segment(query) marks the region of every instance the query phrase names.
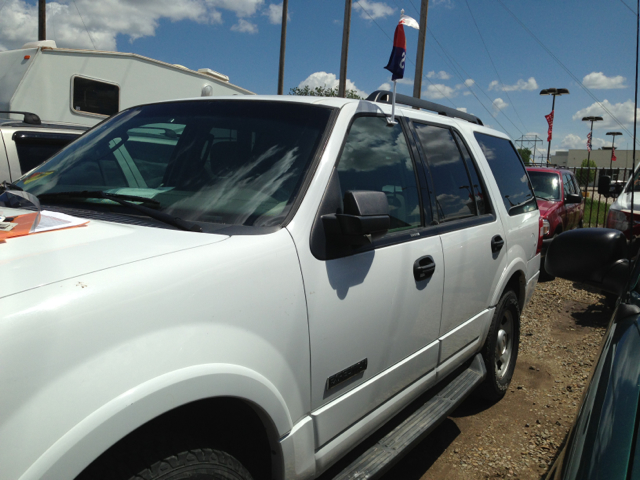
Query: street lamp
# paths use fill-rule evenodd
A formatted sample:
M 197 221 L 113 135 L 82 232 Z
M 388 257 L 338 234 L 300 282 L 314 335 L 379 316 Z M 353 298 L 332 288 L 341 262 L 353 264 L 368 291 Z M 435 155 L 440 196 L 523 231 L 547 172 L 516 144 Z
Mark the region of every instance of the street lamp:
M 606 135 L 610 135 L 613 137 L 612 140 L 612 150 L 610 162 L 610 170 L 609 175 L 613 176 L 612 175 L 612 164 L 614 153 L 614 149 L 615 137 L 623 134 L 620 132 L 607 132 Z
M 547 141 L 548 141 L 547 164 L 549 163 L 550 150 L 550 146 L 552 135 L 552 131 L 554 115 L 555 103 L 555 97 L 561 95 L 570 94 L 569 90 L 565 88 L 555 89 L 557 88 L 548 88 L 540 91 L 540 95 L 553 95 L 552 112 L 548 115 L 546 117 L 549 124 L 548 136 Z
M 593 124 L 596 121 L 602 121 L 603 119 L 602 117 L 598 116 L 588 116 L 582 118 L 582 121 L 590 121 L 591 123 L 591 127 L 588 145 L 588 165 L 586 166 L 589 166 L 590 155 L 592 138 Z

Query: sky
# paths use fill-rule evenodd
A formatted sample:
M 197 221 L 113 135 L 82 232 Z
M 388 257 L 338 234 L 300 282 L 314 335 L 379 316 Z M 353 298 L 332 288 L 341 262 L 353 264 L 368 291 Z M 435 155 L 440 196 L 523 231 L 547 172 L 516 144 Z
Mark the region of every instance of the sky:
M 636 5 L 632 0 L 430 0 L 421 97 L 477 115 L 485 124 L 507 133 L 520 146 L 519 138 L 536 136 L 543 141 L 536 144 L 536 162 L 547 152 L 547 124 L 545 117 L 551 110 L 553 97 L 538 95 L 543 88 L 567 88 L 571 94 L 557 97 L 551 151 L 584 148 L 590 124 L 581 120 L 583 116 L 600 115 L 605 120 L 594 123 L 593 148 L 611 145 L 610 131 L 623 132 L 616 139 L 616 148 L 632 149 L 635 71 Z M 55 40 L 59 47 L 110 50 L 134 53 L 193 69 L 210 68 L 230 76 L 231 82 L 258 94 L 277 94 L 282 5 L 271 0 L 47 0 L 47 38 Z M 338 86 L 345 6 L 345 0 L 289 0 L 284 85 L 285 94 L 295 86 Z M 353 0 L 348 57 L 347 87 L 365 96 L 376 90 L 390 88 L 390 73 L 384 69 L 391 52 L 393 34 L 402 11 L 418 20 L 421 0 Z M 37 0 L 0 0 L 0 51 L 18 48 L 27 42 L 37 40 Z M 405 28 L 407 43 L 407 62 L 404 78 L 397 83 L 397 93 L 413 95 L 418 30 Z

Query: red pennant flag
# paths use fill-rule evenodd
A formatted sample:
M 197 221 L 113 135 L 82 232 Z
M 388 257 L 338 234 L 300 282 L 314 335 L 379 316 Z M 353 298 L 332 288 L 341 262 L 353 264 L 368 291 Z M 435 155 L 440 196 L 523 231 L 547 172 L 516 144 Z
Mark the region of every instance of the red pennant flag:
M 548 135 L 547 142 L 551 141 L 552 137 L 552 132 L 554 115 L 554 111 L 552 110 L 551 114 L 545 115 L 545 117 L 549 126 L 548 131 Z
M 617 159 L 615 155 L 615 149 L 616 148 L 612 147 L 612 158 L 611 156 L 612 161 L 616 161 Z

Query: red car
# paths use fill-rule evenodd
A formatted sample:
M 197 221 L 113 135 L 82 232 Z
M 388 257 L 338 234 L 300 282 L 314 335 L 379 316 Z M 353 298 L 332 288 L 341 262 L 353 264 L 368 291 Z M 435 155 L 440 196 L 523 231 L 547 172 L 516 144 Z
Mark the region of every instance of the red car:
M 583 198 L 575 175 L 571 171 L 555 168 L 533 167 L 526 167 L 527 171 L 531 180 L 543 223 L 544 232 L 542 252 L 543 258 L 546 250 L 554 237 L 562 232 L 577 228 L 582 228 L 584 212 Z

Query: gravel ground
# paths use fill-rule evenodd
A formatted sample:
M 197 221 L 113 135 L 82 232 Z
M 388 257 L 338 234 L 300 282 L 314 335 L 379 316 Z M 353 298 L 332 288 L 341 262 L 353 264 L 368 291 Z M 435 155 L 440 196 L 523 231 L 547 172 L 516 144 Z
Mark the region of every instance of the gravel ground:
M 604 306 L 604 298 L 582 286 L 565 280 L 557 279 L 537 285 L 535 296 L 522 314 L 520 351 L 511 388 L 500 402 L 489 405 L 471 396 L 426 439 L 384 476 L 385 480 L 485 479 L 504 478 L 538 479 L 544 476 L 571 426 L 611 314 Z

